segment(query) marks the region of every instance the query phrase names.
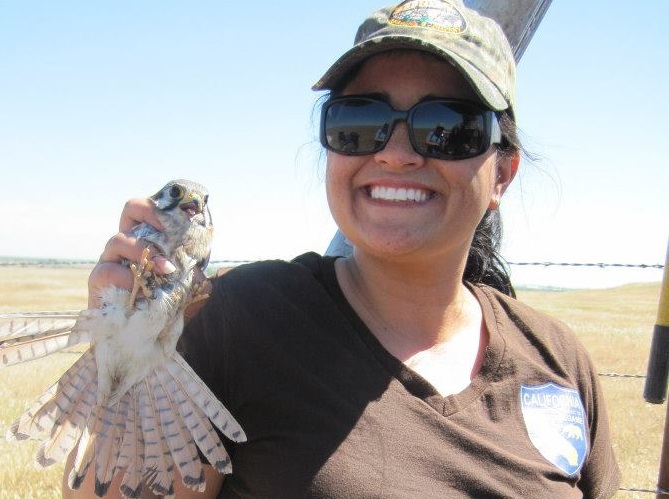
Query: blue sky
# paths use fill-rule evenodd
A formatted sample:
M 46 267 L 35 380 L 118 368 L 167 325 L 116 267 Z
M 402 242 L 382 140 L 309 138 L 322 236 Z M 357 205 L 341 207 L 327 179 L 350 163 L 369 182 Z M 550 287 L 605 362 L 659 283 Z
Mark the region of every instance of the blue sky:
M 336 229 L 326 206 L 323 182 L 324 158 L 317 140 L 317 95 L 309 87 L 350 44 L 360 21 L 386 2 L 366 0 L 231 3 L 218 1 L 0 1 L 0 162 L 5 180 L 0 211 L 0 256 L 96 258 L 115 229 L 124 200 L 151 194 L 171 178 L 191 178 L 208 185 L 216 231 L 213 259 L 289 258 L 307 250 L 324 251 Z M 506 226 L 505 256 L 511 261 L 664 263 L 669 233 L 669 182 L 666 129 L 669 106 L 667 63 L 669 3 L 657 0 L 640 2 L 555 0 L 518 66 L 517 113 L 526 147 L 540 159 L 522 164 L 521 173 L 501 204 Z M 578 285 L 601 286 L 631 280 L 660 280 L 662 271 L 644 270 L 632 273 L 599 269 L 580 275 Z M 567 285 L 565 269 L 513 268 L 517 282 Z

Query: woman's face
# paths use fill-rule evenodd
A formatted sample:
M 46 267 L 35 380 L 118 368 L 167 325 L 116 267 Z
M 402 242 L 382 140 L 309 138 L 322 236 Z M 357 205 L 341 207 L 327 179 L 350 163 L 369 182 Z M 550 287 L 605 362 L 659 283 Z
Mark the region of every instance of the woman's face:
M 363 156 L 345 156 L 329 151 L 327 157 L 326 189 L 331 212 L 344 235 L 361 251 L 379 256 L 396 258 L 410 256 L 441 257 L 448 254 L 461 258 L 466 257 L 476 227 L 488 207 L 494 207 L 517 169 L 518 157 L 502 158 L 493 145 L 485 154 L 469 159 L 449 161 L 423 157 L 414 151 L 410 142 L 406 122 L 397 123 L 385 148 L 379 152 Z M 417 51 L 399 51 L 379 54 L 368 59 L 342 93 L 346 95 L 361 94 L 382 95 L 395 109 L 405 110 L 423 99 L 439 97 L 478 100 L 473 90 L 456 69 L 447 63 Z M 402 197 L 403 193 L 411 190 L 414 195 Z

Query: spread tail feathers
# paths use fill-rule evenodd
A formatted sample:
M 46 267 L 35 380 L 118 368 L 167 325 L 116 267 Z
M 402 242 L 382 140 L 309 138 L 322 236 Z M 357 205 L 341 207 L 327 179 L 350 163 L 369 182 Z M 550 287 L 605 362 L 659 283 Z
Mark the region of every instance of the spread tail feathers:
M 132 387 L 113 405 L 106 400 L 98 404 L 97 370 L 94 352 L 90 349 L 14 423 L 8 433 L 9 439 L 43 438 L 44 442 L 38 451 L 37 462 L 44 467 L 64 459 L 76 448 L 76 457 L 68 481 L 71 488 L 79 488 L 87 472 L 95 472 L 95 494 L 104 495 L 117 472 L 124 472 L 120 490 L 126 498 L 141 497 L 142 483 L 157 494 L 169 497 L 174 495 L 174 471 L 178 471 L 185 487 L 202 492 L 205 486 L 204 473 L 197 448 L 221 474 L 231 472 L 230 459 L 213 425 L 233 441 L 243 441 L 247 438 L 236 420 L 200 379 L 180 355 L 174 353 L 161 365 L 150 371 L 147 377 Z

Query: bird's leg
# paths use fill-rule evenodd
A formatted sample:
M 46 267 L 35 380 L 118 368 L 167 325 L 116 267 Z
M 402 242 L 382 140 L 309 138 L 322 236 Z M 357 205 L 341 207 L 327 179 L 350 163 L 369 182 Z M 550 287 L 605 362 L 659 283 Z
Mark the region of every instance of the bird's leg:
M 206 280 L 194 283 L 192 289 L 188 303 L 190 305 L 209 298 L 212 287 L 211 283 L 208 279 L 204 279 Z
M 187 321 L 198 313 L 209 297 L 212 289 L 212 284 L 210 280 L 205 277 L 203 273 L 198 277 L 197 271 L 194 279 L 193 286 L 186 303 L 186 307 L 184 311 L 184 316 Z
M 141 290 L 145 298 L 149 298 L 152 293 L 147 284 L 147 279 L 152 273 L 154 266 L 154 262 L 149 259 L 150 251 L 148 247 L 143 250 L 139 263 L 130 263 L 130 270 L 132 271 L 134 280 L 133 286 L 128 304 L 128 308 L 130 309 L 134 308 L 135 303 L 139 290 Z

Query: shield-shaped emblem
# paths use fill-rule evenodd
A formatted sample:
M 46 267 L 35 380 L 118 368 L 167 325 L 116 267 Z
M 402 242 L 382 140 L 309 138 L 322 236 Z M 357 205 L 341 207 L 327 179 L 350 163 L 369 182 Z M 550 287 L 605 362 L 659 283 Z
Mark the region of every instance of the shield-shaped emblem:
M 528 386 L 522 385 L 520 395 L 522 412 L 530 440 L 537 449 L 546 459 L 571 477 L 581 469 L 588 451 L 588 438 L 586 434 L 585 411 L 578 390 L 562 387 L 553 383 L 547 383 L 539 386 Z

